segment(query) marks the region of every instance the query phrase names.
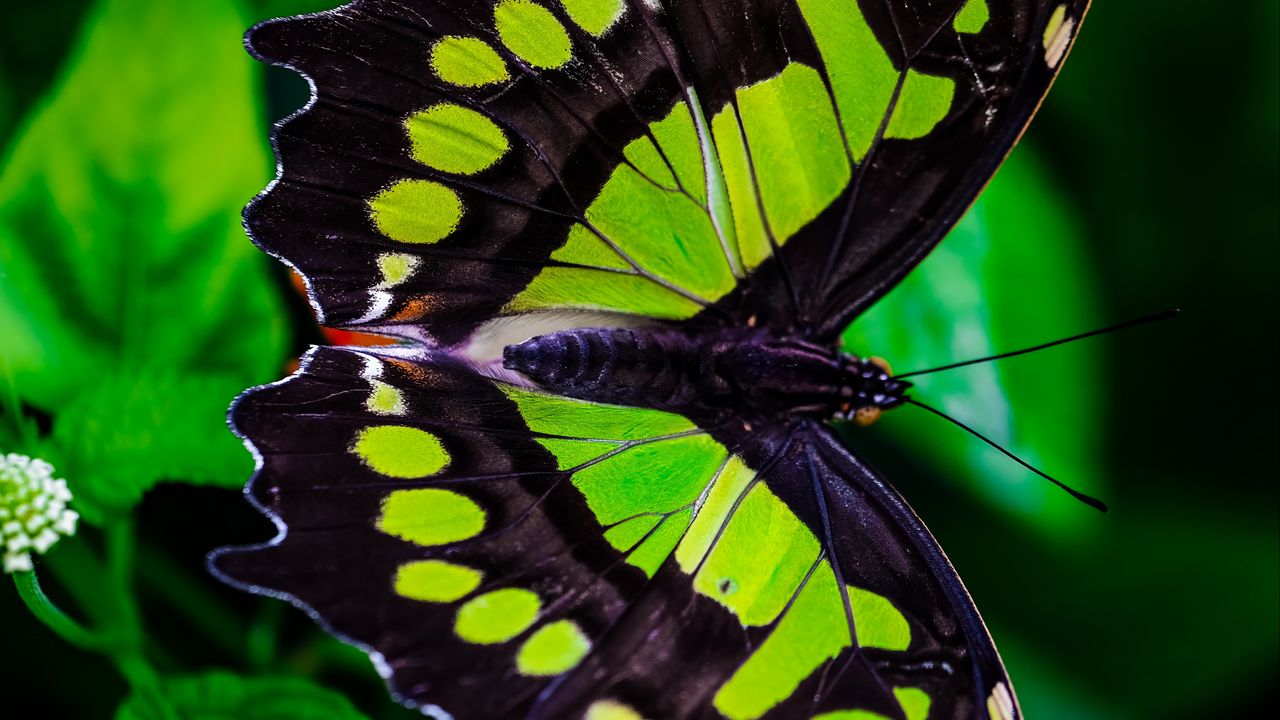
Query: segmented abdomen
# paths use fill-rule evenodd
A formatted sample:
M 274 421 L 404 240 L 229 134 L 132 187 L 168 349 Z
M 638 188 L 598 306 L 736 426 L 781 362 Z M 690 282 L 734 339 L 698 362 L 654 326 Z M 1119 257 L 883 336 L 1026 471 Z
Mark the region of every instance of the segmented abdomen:
M 521 373 L 547 390 L 572 397 L 622 404 L 679 406 L 694 399 L 696 390 L 694 380 L 699 360 L 694 344 L 682 333 L 664 330 L 584 328 L 543 335 L 504 349 L 504 367 Z

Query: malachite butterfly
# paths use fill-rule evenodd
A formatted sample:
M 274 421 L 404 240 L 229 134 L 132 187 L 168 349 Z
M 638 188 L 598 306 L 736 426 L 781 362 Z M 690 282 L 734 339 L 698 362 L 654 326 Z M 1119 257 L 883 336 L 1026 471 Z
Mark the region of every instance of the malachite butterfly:
M 315 99 L 275 131 L 280 178 L 247 209 L 247 226 L 263 249 L 300 271 L 322 324 L 403 338 L 390 348 L 313 348 L 295 376 L 244 395 L 231 418 L 259 459 L 248 494 L 281 528 L 273 542 L 214 554 L 214 571 L 244 588 L 287 598 L 372 656 L 398 698 L 434 717 L 479 718 L 910 720 L 1019 717 L 1013 690 L 977 610 L 936 542 L 898 494 L 834 435 L 832 422 L 872 420 L 907 390 L 880 361 L 839 354 L 838 333 L 909 271 L 960 217 L 1017 139 L 1058 71 L 1087 7 L 1087 0 L 364 0 L 330 12 L 269 22 L 248 34 L 256 55 L 307 75 Z

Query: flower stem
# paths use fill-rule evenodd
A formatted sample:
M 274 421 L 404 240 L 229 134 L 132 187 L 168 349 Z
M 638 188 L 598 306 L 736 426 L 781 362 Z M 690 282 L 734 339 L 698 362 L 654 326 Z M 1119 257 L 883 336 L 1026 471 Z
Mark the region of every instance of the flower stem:
M 113 638 L 96 634 L 81 625 L 57 607 L 47 596 L 40 585 L 35 571 L 13 573 L 13 579 L 20 597 L 34 616 L 62 639 L 79 648 L 90 651 L 109 651 L 118 642 Z

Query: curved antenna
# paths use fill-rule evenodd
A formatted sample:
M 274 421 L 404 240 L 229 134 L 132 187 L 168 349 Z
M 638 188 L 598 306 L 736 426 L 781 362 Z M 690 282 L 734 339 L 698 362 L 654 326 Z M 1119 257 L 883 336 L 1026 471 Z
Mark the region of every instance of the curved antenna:
M 1062 489 L 1081 502 L 1104 513 L 1108 512 L 1109 508 L 1103 501 L 1074 489 L 1031 465 L 997 443 L 959 420 L 948 415 L 928 405 L 909 398 L 904 398 L 905 402 L 922 408 L 950 422 L 976 437 L 1015 461 L 1024 467 Z
M 1176 309 L 1170 309 L 1099 329 L 1094 330 L 1065 338 L 1018 350 L 981 358 L 964 361 L 924 370 L 913 371 L 896 375 L 893 379 L 900 379 L 912 376 L 921 375 L 1002 359 L 1033 352 L 1134 326 L 1170 319 L 1179 314 L 1180 310 Z

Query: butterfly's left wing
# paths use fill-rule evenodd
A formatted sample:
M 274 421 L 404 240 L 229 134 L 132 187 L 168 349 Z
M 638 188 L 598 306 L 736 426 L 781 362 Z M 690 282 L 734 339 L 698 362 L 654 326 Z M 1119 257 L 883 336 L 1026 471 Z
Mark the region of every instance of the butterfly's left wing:
M 310 352 L 297 376 L 251 392 L 236 404 L 232 419 L 260 458 L 250 495 L 281 527 L 281 536 L 265 546 L 224 551 L 213 562 L 223 576 L 256 591 L 284 596 L 312 612 L 329 630 L 368 649 L 401 699 L 459 718 L 845 718 L 910 720 L 985 717 L 1014 717 L 1007 679 L 972 605 L 936 545 L 893 492 L 832 439 L 827 428 L 807 422 L 750 431 L 694 423 L 676 414 L 559 398 L 496 381 L 446 357 L 400 351 L 356 351 L 322 348 Z

